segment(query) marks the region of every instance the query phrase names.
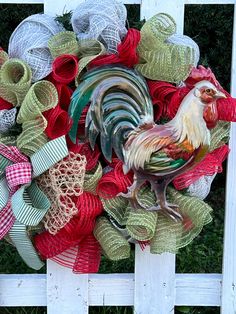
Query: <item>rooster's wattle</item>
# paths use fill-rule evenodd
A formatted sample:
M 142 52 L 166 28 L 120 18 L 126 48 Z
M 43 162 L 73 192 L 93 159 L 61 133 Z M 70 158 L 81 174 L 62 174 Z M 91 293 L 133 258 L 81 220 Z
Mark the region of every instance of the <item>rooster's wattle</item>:
M 78 120 L 85 106 L 90 102 L 90 106 L 86 118 L 86 136 L 93 148 L 99 133 L 102 152 L 107 160 L 111 161 L 113 149 L 116 154 L 125 164 L 125 171 L 134 170 L 134 182 L 126 195 L 130 200 L 133 206 L 143 206 L 137 202 L 137 192 L 145 181 L 149 181 L 157 199 L 157 205 L 146 210 L 160 210 L 174 220 L 178 220 L 182 218 L 176 205 L 166 202 L 166 187 L 176 176 L 190 168 L 202 159 L 208 151 L 210 143 L 210 133 L 203 117 L 204 109 L 213 107 L 217 98 L 226 97 L 223 93 L 217 90 L 215 86 L 208 81 L 202 81 L 196 84 L 183 100 L 175 117 L 163 126 L 155 124 L 153 118 L 153 107 L 145 81 L 136 71 L 116 66 L 118 67 L 103 67 L 86 73 L 81 83 L 73 95 L 69 111 L 74 123 L 69 135 L 75 143 L 77 139 Z

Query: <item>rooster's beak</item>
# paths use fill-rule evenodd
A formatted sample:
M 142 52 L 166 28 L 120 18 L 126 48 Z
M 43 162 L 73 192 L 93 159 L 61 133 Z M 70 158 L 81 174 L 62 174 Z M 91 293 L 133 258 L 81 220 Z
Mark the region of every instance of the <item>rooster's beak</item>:
M 215 99 L 223 98 L 227 98 L 227 97 L 223 92 L 217 91 L 214 96 Z

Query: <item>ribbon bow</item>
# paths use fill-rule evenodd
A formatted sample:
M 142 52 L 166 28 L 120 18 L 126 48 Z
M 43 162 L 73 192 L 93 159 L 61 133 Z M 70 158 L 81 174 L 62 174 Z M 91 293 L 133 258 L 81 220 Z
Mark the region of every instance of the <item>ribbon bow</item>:
M 50 207 L 50 202 L 45 194 L 39 188 L 34 179 L 40 175 L 62 159 L 68 155 L 68 151 L 65 139 L 65 137 L 61 137 L 51 141 L 44 145 L 41 149 L 31 156 L 30 161 L 26 156 L 21 153 L 17 147 L 11 146 L 10 147 L 0 144 L 0 192 L 1 196 L 0 201 L 0 239 L 4 237 L 8 232 L 11 239 L 15 245 L 19 253 L 28 265 L 33 268 L 37 269 L 41 268 L 43 264 L 38 257 L 27 234 L 26 226 L 37 226 L 43 218 Z

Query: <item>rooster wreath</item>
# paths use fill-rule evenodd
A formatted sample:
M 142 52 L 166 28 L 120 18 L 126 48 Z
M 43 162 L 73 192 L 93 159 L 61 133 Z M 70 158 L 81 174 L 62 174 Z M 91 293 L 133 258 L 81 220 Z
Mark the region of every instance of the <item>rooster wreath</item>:
M 71 18 L 72 31 L 66 29 L 54 18 L 44 14 L 37 14 L 24 19 L 11 36 L 8 51 L 0 51 L 0 237 L 13 244 L 27 265 L 35 269 L 41 269 L 44 259 L 52 259 L 78 273 L 90 273 L 99 271 L 101 252 L 113 261 L 128 258 L 131 250 L 130 242 L 150 246 L 151 253 L 176 252 L 194 239 L 211 219 L 212 208 L 204 202 L 216 173 L 222 172 L 222 163 L 228 154 L 229 121 L 236 121 L 236 102 L 221 86 L 210 69 L 198 66 L 199 48 L 191 38 L 176 34 L 176 24 L 170 15 L 159 13 L 145 23 L 140 31 L 136 29 L 126 29 L 127 12 L 124 5 L 113 0 L 88 0 L 77 7 Z

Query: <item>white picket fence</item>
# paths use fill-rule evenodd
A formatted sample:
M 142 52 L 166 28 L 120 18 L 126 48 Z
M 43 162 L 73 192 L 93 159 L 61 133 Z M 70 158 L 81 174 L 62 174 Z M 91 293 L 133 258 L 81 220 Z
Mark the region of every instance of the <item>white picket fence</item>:
M 230 145 L 231 151 L 228 161 L 228 170 L 226 196 L 226 203 L 223 268 L 222 274 L 175 274 L 175 255 L 171 254 L 154 255 L 150 254 L 148 248 L 144 252 L 136 245 L 135 260 L 135 274 L 110 274 L 74 275 L 70 269 L 63 268 L 52 261 L 47 261 L 47 274 L 15 275 L 0 275 L 0 307 L 29 306 L 47 306 L 47 314 L 85 314 L 89 312 L 89 306 L 134 306 L 134 313 L 141 314 L 161 314 L 174 313 L 175 305 L 198 306 L 216 306 L 221 307 L 221 314 L 231 314 L 236 313 L 236 248 L 235 244 L 236 238 L 236 199 L 235 195 L 236 181 L 236 125 L 232 123 Z M 166 12 L 172 15 L 177 22 L 179 33 L 183 33 L 184 13 L 185 4 L 234 4 L 234 32 L 232 58 L 231 93 L 236 98 L 236 0 L 124 0 L 125 4 L 141 4 L 141 18 L 148 18 L 159 12 Z M 0 0 L 0 3 L 35 3 L 44 3 L 44 12 L 52 14 L 61 14 L 65 10 L 70 10 L 75 8 L 81 0 Z M 202 17 L 197 17 L 200 24 Z

